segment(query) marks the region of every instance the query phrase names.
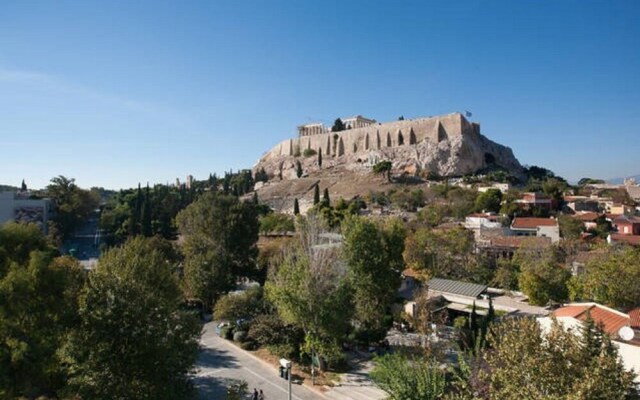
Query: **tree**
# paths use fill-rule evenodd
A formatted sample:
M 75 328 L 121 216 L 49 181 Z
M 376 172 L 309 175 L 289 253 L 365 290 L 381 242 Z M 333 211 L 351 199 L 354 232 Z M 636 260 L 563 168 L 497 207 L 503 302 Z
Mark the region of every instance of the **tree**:
M 315 205 L 319 203 L 320 201 L 320 197 L 319 186 L 316 182 L 316 185 L 314 185 L 314 191 L 313 204 Z
M 508 290 L 518 290 L 518 279 L 519 269 L 517 265 L 509 259 L 505 258 L 499 258 L 497 261 L 497 265 L 495 273 L 490 285 L 501 288 Z
M 301 163 L 298 159 L 296 162 L 296 176 L 299 178 L 303 175 L 303 171 Z
M 508 319 L 493 326 L 488 335 L 488 349 L 481 353 L 479 362 L 483 367 L 477 369 L 471 379 L 474 393 L 487 393 L 486 398 L 497 399 L 582 399 L 586 398 L 601 399 L 620 399 L 635 398 L 636 392 L 633 381 L 633 373 L 625 372 L 615 350 L 602 346 L 595 357 L 584 351 L 580 337 L 573 332 L 564 329 L 557 321 L 553 321 L 549 330 L 545 332 L 535 319 L 522 318 L 520 319 Z
M 445 394 L 446 384 L 445 372 L 439 368 L 436 361 L 422 358 L 408 359 L 400 354 L 388 354 L 375 359 L 376 364 L 371 373 L 372 379 L 384 390 L 390 395 L 388 399 L 399 400 L 433 400 L 440 399 Z
M 514 260 L 520 267 L 520 273 L 518 279 L 520 290 L 527 295 L 531 304 L 540 305 L 546 305 L 550 302 L 562 302 L 568 299 L 568 292 L 567 283 L 572 275 L 561 263 L 560 254 L 556 248 L 551 247 L 540 253 L 530 251 L 526 248 L 518 250 L 514 256 Z
M 256 171 L 254 178 L 254 181 L 257 182 L 267 182 L 269 178 L 268 175 L 265 170 L 264 167 L 261 167 L 260 170 Z
M 319 149 L 318 154 L 318 166 L 321 167 L 322 167 L 322 151 L 323 150 Z
M 405 119 L 404 116 L 401 115 L 398 119 L 398 121 L 403 121 Z
M 150 196 L 149 185 L 147 184 L 142 202 L 141 215 L 141 231 L 142 235 L 148 237 L 152 236 L 152 227 L 151 204 L 151 200 Z
M 349 285 L 353 292 L 354 318 L 361 330 L 370 331 L 382 331 L 383 338 L 386 330 L 382 323 L 384 315 L 389 312 L 400 284 L 400 275 L 402 271 L 396 268 L 402 264 L 402 247 L 387 245 L 387 239 L 390 233 L 371 221 L 361 217 L 351 217 L 346 220 L 342 227 L 344 238 L 344 254 L 348 271 Z M 393 234 L 404 236 L 402 232 L 394 232 Z
M 542 186 L 543 192 L 553 200 L 556 207 L 560 207 L 562 203 L 563 199 L 564 192 L 568 186 L 565 180 L 555 178 L 550 178 L 545 181 Z
M 263 216 L 260 220 L 260 232 L 263 234 L 267 234 L 273 232 L 293 232 L 295 229 L 294 221 L 292 216 L 286 214 L 273 212 Z
M 27 191 L 27 186 L 24 179 L 23 178 L 21 185 L 21 191 Z
M 429 277 L 437 277 L 453 279 L 465 279 L 472 275 L 475 260 L 473 255 L 474 247 L 473 235 L 470 231 L 460 228 L 441 230 L 433 230 L 429 228 L 419 228 L 415 233 L 408 235 L 405 243 L 404 260 L 407 266 L 412 269 L 423 273 Z
M 232 293 L 222 296 L 216 303 L 213 312 L 214 319 L 218 321 L 224 320 L 231 321 L 236 321 L 242 319 L 251 319 L 265 312 L 266 305 L 263 299 L 263 291 L 261 286 L 253 286 L 245 291 L 238 293 Z
M 325 188 L 323 194 L 323 202 L 328 205 L 330 205 L 330 200 L 328 188 Z
M 60 175 L 51 179 L 50 183 L 47 187 L 47 194 L 54 202 L 56 206 L 56 211 L 53 219 L 64 238 L 68 238 L 74 231 L 89 215 L 98 205 L 100 200 L 94 193 L 80 188 L 75 184 L 75 179 Z
M 89 276 L 87 287 L 80 299 L 80 327 L 71 334 L 65 354 L 70 367 L 69 392 L 85 398 L 102 399 L 125 398 L 154 399 L 168 399 L 187 398 L 191 395 L 188 376 L 197 355 L 200 326 L 196 317 L 182 308 L 182 295 L 177 279 L 175 267 L 155 240 L 138 237 L 127 242 L 124 246 L 110 250 L 103 254 L 97 267 Z
M 216 299 L 233 288 L 240 277 L 252 277 L 259 273 L 256 267 L 258 228 L 257 211 L 255 205 L 249 202 L 242 202 L 235 197 L 222 195 L 212 192 L 207 192 L 177 215 L 176 220 L 179 229 L 184 238 L 183 252 L 185 256 L 184 269 L 186 289 L 190 297 L 199 299 L 208 307 L 212 306 Z
M 339 339 L 343 337 L 347 329 L 351 315 L 350 296 L 346 272 L 339 258 L 340 249 L 336 246 L 323 246 L 320 234 L 323 233 L 317 220 L 310 218 L 301 224 L 296 241 L 286 248 L 279 265 L 275 266 L 272 274 L 265 284 L 265 296 L 276 308 L 283 321 L 303 329 L 305 336 L 304 351 L 308 354 L 317 355 L 332 361 L 340 356 Z
M 488 189 L 487 191 L 479 193 L 475 200 L 475 208 L 477 212 L 499 212 L 501 207 L 502 195 L 501 191 L 497 189 Z
M 343 131 L 347 128 L 346 127 L 343 122 L 339 117 L 338 119 L 336 119 L 331 129 L 332 132 L 338 132 Z
M 568 239 L 580 239 L 581 235 L 584 230 L 584 226 L 582 222 L 576 218 L 568 215 L 561 215 L 558 219 L 560 229 L 560 233 L 563 238 Z
M 373 172 L 376 174 L 380 174 L 386 176 L 388 181 L 390 182 L 391 180 L 391 175 L 392 165 L 391 161 L 385 160 L 386 161 L 381 161 L 377 163 L 373 166 Z
M 627 247 L 604 252 L 598 257 L 593 258 L 587 263 L 583 274 L 573 277 L 571 281 L 572 293 L 571 297 L 575 300 L 581 299 L 590 300 L 616 308 L 629 309 L 637 306 L 640 302 L 640 287 L 629 282 L 638 282 L 640 278 L 640 250 L 635 248 Z
M 299 203 L 297 198 L 294 198 L 294 200 L 293 211 L 294 215 L 299 215 L 300 213 Z
M 55 250 L 48 247 L 39 229 L 34 225 L 11 223 L 0 226 L 0 398 L 36 398 L 43 395 L 55 395 L 64 387 L 66 380 L 66 367 L 60 356 L 60 351 L 70 330 L 77 325 L 77 301 L 83 286 L 85 274 L 77 261 L 69 257 L 55 257 Z
M 601 179 L 591 178 L 586 177 L 580 179 L 577 184 L 579 186 L 583 186 L 597 184 L 603 184 L 606 182 L 605 181 Z

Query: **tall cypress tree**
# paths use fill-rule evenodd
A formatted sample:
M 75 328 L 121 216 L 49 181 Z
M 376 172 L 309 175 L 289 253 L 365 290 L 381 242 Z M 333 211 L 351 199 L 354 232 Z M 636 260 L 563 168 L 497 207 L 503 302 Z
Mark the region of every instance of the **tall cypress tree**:
M 330 200 L 329 195 L 328 188 L 325 188 L 323 195 L 323 201 L 326 202 L 327 205 L 330 205 Z
M 322 167 L 322 149 L 319 149 L 318 156 L 318 163 L 319 167 Z
M 303 172 L 302 166 L 299 160 L 297 161 L 296 162 L 296 174 L 299 179 L 302 176 Z
M 142 192 L 140 182 L 138 186 L 135 199 L 134 208 L 130 220 L 130 233 L 134 236 L 140 234 L 140 228 L 142 201 Z
M 474 337 L 475 338 L 476 333 L 478 329 L 477 312 L 475 300 L 473 303 L 472 310 L 469 321 L 469 327 L 473 338 Z
M 149 185 L 147 184 L 142 205 L 142 212 L 141 210 L 142 218 L 142 234 L 147 237 L 152 236 L 151 209 L 151 201 L 150 196 Z
M 314 187 L 314 195 L 313 204 L 315 205 L 319 203 L 320 201 L 320 197 L 319 186 L 317 183 Z
M 294 200 L 293 211 L 294 215 L 299 215 L 300 213 L 299 207 L 299 203 L 297 198 L 294 198 Z

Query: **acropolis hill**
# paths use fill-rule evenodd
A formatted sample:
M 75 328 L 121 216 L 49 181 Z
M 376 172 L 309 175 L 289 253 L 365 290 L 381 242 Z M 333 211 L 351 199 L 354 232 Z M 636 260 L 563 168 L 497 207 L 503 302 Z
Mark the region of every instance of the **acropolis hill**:
M 480 124 L 468 121 L 460 112 L 445 115 L 380 123 L 360 116 L 343 119 L 348 129 L 338 132 L 331 132 L 321 124 L 309 124 L 298 127 L 299 136 L 283 141 L 264 154 L 255 166 L 254 171 L 265 170 L 272 186 L 279 181 L 289 181 L 287 187 L 292 188 L 297 177 L 297 162 L 301 164 L 304 177 L 321 179 L 339 172 L 344 173 L 350 172 L 371 178 L 372 166 L 379 161 L 388 160 L 392 162 L 394 175 L 453 177 L 476 173 L 493 168 L 503 168 L 517 175 L 523 170 L 510 148 L 491 141 L 480 133 Z M 318 153 L 322 153 L 322 166 L 319 165 Z

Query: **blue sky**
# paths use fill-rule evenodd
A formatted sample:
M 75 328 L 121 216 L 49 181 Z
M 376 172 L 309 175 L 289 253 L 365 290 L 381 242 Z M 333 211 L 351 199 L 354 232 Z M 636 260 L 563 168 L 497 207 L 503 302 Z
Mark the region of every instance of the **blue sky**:
M 511 147 L 522 163 L 544 166 L 573 181 L 585 176 L 609 178 L 640 173 L 640 1 L 364 1 L 14 1 L 3 0 L 0 6 L 0 183 L 18 185 L 23 177 L 31 187 L 42 187 L 55 175 L 74 177 L 80 186 L 129 187 L 142 183 L 172 182 L 189 174 L 202 179 L 212 172 L 252 167 L 261 154 L 280 141 L 294 135 L 296 125 L 312 120 L 330 122 L 338 116 L 361 114 L 382 121 L 469 110 L 488 138 Z

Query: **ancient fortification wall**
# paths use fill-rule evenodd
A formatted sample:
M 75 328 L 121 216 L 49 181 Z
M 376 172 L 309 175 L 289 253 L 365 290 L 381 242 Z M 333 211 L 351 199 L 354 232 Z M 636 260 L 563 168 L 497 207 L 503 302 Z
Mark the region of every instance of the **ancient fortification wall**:
M 459 113 L 448 114 L 448 115 L 383 123 L 344 131 L 337 133 L 337 138 L 333 138 L 336 133 L 332 132 L 285 140 L 277 145 L 262 158 L 265 159 L 282 156 L 292 156 L 307 149 L 312 149 L 325 155 L 338 157 L 346 155 L 398 146 L 418 144 L 426 140 L 436 143 L 458 136 L 469 135 L 480 135 L 480 129 L 478 124 L 471 124 Z

